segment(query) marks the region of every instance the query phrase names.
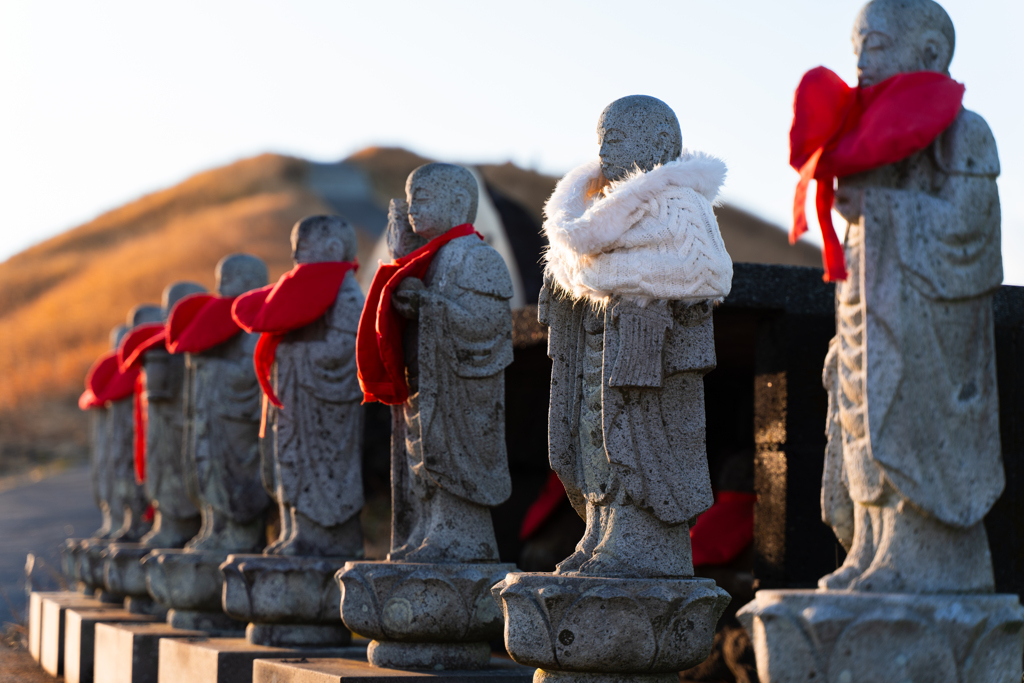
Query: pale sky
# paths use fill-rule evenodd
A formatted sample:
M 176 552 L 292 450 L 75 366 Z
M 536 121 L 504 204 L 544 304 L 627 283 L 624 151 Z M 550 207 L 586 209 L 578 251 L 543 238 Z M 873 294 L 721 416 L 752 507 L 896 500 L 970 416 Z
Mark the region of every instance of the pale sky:
M 849 30 L 863 0 L 742 0 L 434 2 L 291 0 L 284 2 L 249 0 L 150 2 L 0 0 L 0 259 L 146 193 L 172 185 L 196 172 L 269 150 L 321 161 L 336 161 L 367 145 L 399 145 L 445 161 L 514 163 L 558 175 L 597 155 L 595 123 L 605 104 L 627 94 L 649 94 L 667 101 L 679 115 L 686 146 L 721 156 L 730 167 L 724 198 L 788 228 L 796 173 L 787 164 L 793 90 L 806 69 L 825 64 L 853 85 L 856 77 Z M 1007 284 L 1024 284 L 1024 101 L 1018 44 L 1024 13 L 1022 0 L 944 0 L 958 33 L 951 75 L 967 85 L 965 105 L 985 117 L 994 132 L 1002 164 L 1003 258 Z

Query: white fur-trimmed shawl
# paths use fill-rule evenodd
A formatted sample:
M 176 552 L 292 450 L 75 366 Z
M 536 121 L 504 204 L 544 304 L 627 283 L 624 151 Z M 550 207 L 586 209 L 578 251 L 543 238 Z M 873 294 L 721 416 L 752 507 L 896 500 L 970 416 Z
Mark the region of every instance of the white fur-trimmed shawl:
M 643 305 L 654 299 L 695 301 L 723 299 L 731 290 L 732 262 L 725 248 L 712 207 L 726 173 L 725 162 L 703 153 L 685 153 L 678 159 L 645 172 L 638 171 L 614 183 L 594 200 L 586 197 L 586 189 L 601 171 L 598 159 L 582 165 L 562 178 L 546 205 L 544 228 L 550 246 L 544 257 L 546 272 L 557 285 L 572 295 L 602 303 L 612 294 Z

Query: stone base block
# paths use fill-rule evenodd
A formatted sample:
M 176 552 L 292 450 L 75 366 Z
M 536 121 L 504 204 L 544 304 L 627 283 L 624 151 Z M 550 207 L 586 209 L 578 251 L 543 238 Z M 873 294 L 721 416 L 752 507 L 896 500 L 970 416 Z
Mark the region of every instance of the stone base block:
M 505 616 L 505 645 L 514 661 L 539 668 L 537 680 L 595 681 L 642 680 L 661 681 L 659 674 L 673 675 L 706 659 L 712 648 L 716 625 L 731 597 L 710 579 L 629 579 L 531 573 L 511 573 L 493 588 L 494 597 L 503 605 Z
M 100 683 L 158 683 L 158 669 L 159 643 L 161 639 L 172 638 L 205 637 L 203 632 L 176 629 L 164 623 L 96 623 L 95 630 L 94 680 Z
M 216 612 L 221 611 L 223 577 L 219 568 L 228 556 L 223 553 L 192 552 L 185 550 L 159 550 L 146 555 L 141 563 L 145 573 L 149 593 L 156 601 L 171 609 Z
M 824 681 L 831 683 L 901 683 L 905 681 L 927 681 L 931 683 L 1015 683 L 1020 680 L 1024 650 L 1024 614 L 1017 595 L 936 595 L 860 593 L 846 591 L 762 590 L 737 614 L 752 637 L 761 682 Z
M 339 612 L 340 590 L 333 576 L 346 564 L 347 558 L 298 557 L 239 554 L 229 556 L 221 568 L 224 577 L 223 604 L 225 613 L 236 619 L 251 622 L 246 634 L 252 643 L 275 646 L 344 646 L 350 642 L 350 635 L 342 623 Z
M 77 593 L 69 592 L 44 592 L 34 591 L 29 595 L 28 618 L 28 647 L 30 655 L 36 662 L 40 663 L 40 652 L 42 632 L 43 599 L 48 598 L 53 598 L 64 595 L 77 595 Z
M 486 668 L 491 659 L 490 645 L 486 642 L 470 643 L 412 643 L 374 640 L 370 644 L 367 651 L 368 662 L 375 667 L 394 669 L 478 670 Z
M 70 608 L 113 609 L 117 607 L 105 605 L 96 599 L 73 591 L 36 594 L 39 598 L 32 597 L 38 604 L 39 615 L 38 622 L 38 641 L 39 661 L 44 670 L 54 676 L 62 675 L 64 671 L 65 632 L 66 610 Z M 30 627 L 30 648 L 32 645 L 32 631 L 34 627 Z
M 152 622 L 156 621 L 155 617 L 133 614 L 122 609 L 103 609 L 97 610 L 82 608 L 69 608 L 66 613 L 65 622 L 64 679 L 66 683 L 91 683 L 94 679 L 95 628 L 98 623 Z
M 220 637 L 237 637 L 243 635 L 246 627 L 245 623 L 232 619 L 220 611 L 213 612 L 171 609 L 167 612 L 166 623 L 176 629 L 203 631 L 207 636 Z
M 508 659 L 491 658 L 488 667 L 477 670 L 444 670 L 436 669 L 415 671 L 374 667 L 367 662 L 345 659 L 321 659 L 304 658 L 280 660 L 268 659 L 255 661 L 251 683 L 403 683 L 430 678 L 438 683 L 453 681 L 460 683 L 527 683 L 534 679 L 534 669 L 516 664 Z
M 486 666 L 490 654 L 481 650 L 480 644 L 500 638 L 503 626 L 501 613 L 490 595 L 490 587 L 516 568 L 510 564 L 432 564 L 360 561 L 347 563 L 337 576 L 341 589 L 341 618 L 352 632 L 375 639 L 372 648 L 382 665 L 391 667 L 430 668 L 458 663 L 463 668 Z M 431 654 L 436 658 L 430 662 L 423 658 Z
M 261 659 L 342 658 L 365 659 L 365 647 L 289 649 L 255 645 L 242 638 L 193 638 L 173 639 L 167 638 L 160 641 L 159 650 L 159 683 L 250 683 L 253 679 L 253 663 Z

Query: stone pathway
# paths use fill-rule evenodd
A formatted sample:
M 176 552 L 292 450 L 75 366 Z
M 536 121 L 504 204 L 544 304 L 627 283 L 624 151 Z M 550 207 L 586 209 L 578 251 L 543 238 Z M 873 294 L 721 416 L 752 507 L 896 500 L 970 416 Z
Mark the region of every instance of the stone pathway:
M 89 534 L 101 525 L 100 514 L 93 500 L 88 466 L 81 466 L 54 475 L 37 482 L 24 484 L 8 490 L 0 491 L 0 608 L 0 631 L 7 622 L 17 622 L 25 617 L 26 599 L 24 587 L 24 570 L 27 554 L 31 552 L 40 557 L 56 571 L 59 566 L 58 548 L 67 537 Z

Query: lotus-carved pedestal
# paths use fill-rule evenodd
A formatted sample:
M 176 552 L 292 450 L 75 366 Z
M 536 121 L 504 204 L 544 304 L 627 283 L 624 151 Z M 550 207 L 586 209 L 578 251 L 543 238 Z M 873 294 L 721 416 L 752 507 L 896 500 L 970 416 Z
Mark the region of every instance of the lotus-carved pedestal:
M 717 622 L 730 600 L 730 596 L 710 579 L 653 579 L 611 578 L 513 572 L 492 588 L 494 597 L 503 607 L 505 617 L 505 643 L 511 657 L 520 664 L 538 667 L 534 682 L 553 680 L 564 681 L 676 681 L 680 671 L 701 662 L 710 654 Z
M 105 589 L 112 594 L 126 596 L 125 605 L 129 612 L 164 617 L 167 610 L 150 596 L 146 580 L 146 573 L 141 563 L 145 556 L 155 549 L 139 543 L 110 544 L 101 555 L 103 562 L 103 578 Z
M 227 558 L 227 553 L 195 552 L 184 550 L 161 550 L 147 555 L 142 562 L 150 595 L 159 603 L 168 609 L 167 621 L 172 627 L 190 630 L 199 630 L 219 634 L 237 635 L 244 628 L 243 624 L 225 615 L 221 603 L 223 576 L 220 571 L 220 566 Z
M 239 554 L 230 556 L 220 568 L 224 578 L 223 607 L 227 615 L 235 619 L 249 622 L 246 632 L 247 639 L 253 644 L 280 647 L 343 646 L 349 644 L 352 636 L 343 624 L 339 613 L 340 593 L 334 576 L 345 563 L 347 558 L 297 557 Z
M 454 564 L 427 564 L 388 562 L 348 562 L 336 576 L 341 588 L 341 616 L 346 626 L 353 632 L 373 639 L 368 649 L 368 660 L 373 666 L 404 669 L 426 668 L 461 669 L 482 669 L 490 662 L 489 641 L 499 638 L 502 630 L 502 615 L 490 595 L 490 587 L 514 569 L 515 565 L 492 563 Z
M 1021 662 L 1024 651 L 1024 615 L 1017 595 L 971 594 L 941 594 L 937 595 L 866 593 L 849 591 L 763 590 L 737 614 L 752 637 L 761 683 L 788 681 L 826 681 L 830 683 L 900 683 L 907 680 L 935 683 L 1008 683 L 1020 680 Z

